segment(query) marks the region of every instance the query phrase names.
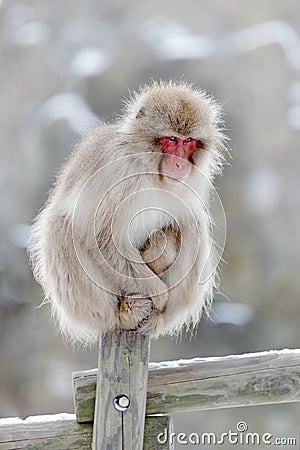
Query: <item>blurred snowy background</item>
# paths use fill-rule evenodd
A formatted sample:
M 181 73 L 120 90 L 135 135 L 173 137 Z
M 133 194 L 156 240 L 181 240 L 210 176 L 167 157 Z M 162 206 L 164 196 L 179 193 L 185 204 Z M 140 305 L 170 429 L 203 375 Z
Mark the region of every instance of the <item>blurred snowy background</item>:
M 45 200 L 55 173 L 84 128 L 94 120 L 111 118 L 120 111 L 120 99 L 126 97 L 127 91 L 153 78 L 184 78 L 205 88 L 223 103 L 226 123 L 231 141 L 232 161 L 216 184 L 227 215 L 228 233 L 222 272 L 222 294 L 217 296 L 212 320 L 203 320 L 196 335 L 191 340 L 183 338 L 181 342 L 162 339 L 152 344 L 152 361 L 198 356 L 221 355 L 300 346 L 300 278 L 298 273 L 300 265 L 300 53 L 300 6 L 298 0 L 275 1 L 271 0 L 187 0 L 175 3 L 171 0 L 144 2 L 57 0 L 0 0 L 0 119 L 1 151 L 0 184 L 1 211 L 0 222 L 0 416 L 22 416 L 73 410 L 71 375 L 72 371 L 96 366 L 96 351 L 83 352 L 66 347 L 50 319 L 47 307 L 36 309 L 42 299 L 40 289 L 33 281 L 26 254 L 29 224 Z M 184 432 L 226 432 L 240 420 L 246 420 L 250 431 L 269 432 L 277 436 L 295 436 L 299 431 L 300 406 L 295 404 L 203 412 L 174 416 L 176 430 Z

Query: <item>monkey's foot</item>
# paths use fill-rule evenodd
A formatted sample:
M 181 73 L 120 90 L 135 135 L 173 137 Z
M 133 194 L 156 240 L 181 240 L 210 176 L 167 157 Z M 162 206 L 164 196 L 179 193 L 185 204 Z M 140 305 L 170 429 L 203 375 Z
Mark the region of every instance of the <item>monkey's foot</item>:
M 146 323 L 150 316 L 153 308 L 152 302 L 150 298 L 143 298 L 132 295 L 127 297 L 119 297 L 119 318 L 120 328 L 127 330 L 134 330 L 139 331 L 140 324 Z
M 158 296 L 153 297 L 151 300 L 152 308 L 149 315 L 139 322 L 137 326 L 134 331 L 145 334 L 149 333 L 154 336 L 157 335 L 158 330 L 160 329 L 164 319 L 166 309 L 166 305 L 168 300 L 168 293 Z
M 150 335 L 157 337 L 164 321 L 164 314 L 154 309 L 153 308 L 150 315 L 138 324 L 134 331 L 138 332 L 139 333 L 146 334 L 150 333 Z

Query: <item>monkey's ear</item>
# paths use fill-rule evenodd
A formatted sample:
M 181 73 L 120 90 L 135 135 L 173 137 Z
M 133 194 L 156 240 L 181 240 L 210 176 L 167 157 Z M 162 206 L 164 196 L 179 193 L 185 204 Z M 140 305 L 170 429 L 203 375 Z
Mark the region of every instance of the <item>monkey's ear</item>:
M 139 119 L 143 117 L 144 116 L 145 116 L 146 111 L 145 107 L 142 107 L 139 111 L 136 116 L 136 119 Z

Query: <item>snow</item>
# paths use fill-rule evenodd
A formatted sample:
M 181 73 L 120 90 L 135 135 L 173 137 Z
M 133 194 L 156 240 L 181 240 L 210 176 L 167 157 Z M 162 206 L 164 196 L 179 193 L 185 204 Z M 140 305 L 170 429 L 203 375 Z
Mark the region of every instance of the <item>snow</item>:
M 142 24 L 140 31 L 142 38 L 148 42 L 163 59 L 168 60 L 188 60 L 201 59 L 209 56 L 215 52 L 216 46 L 212 38 L 204 35 L 192 35 L 187 28 L 178 23 L 166 20 L 165 18 L 158 17 Z
M 22 223 L 17 223 L 15 224 L 14 224 L 9 232 L 9 237 L 13 244 L 18 247 L 23 248 L 27 248 L 29 240 L 30 232 L 30 227 L 28 224 Z
M 16 45 L 24 47 L 27 46 L 32 46 L 41 44 L 47 41 L 49 37 L 50 33 L 50 27 L 46 24 L 42 22 L 38 21 L 34 21 L 25 24 L 18 28 L 14 37 L 14 41 Z
M 293 27 L 288 22 L 279 20 L 275 20 L 271 21 L 268 21 L 249 27 L 241 29 L 224 37 L 222 44 L 223 49 L 228 53 L 237 54 L 255 50 L 261 48 L 271 45 L 277 45 L 282 49 L 289 64 L 296 70 L 300 70 L 300 40 L 299 36 Z
M 81 49 L 75 55 L 71 62 L 71 72 L 76 75 L 82 77 L 86 77 L 98 75 L 106 71 L 110 66 L 112 62 L 112 57 L 103 49 L 99 47 L 88 46 Z
M 166 60 L 187 60 L 200 59 L 205 58 L 211 55 L 215 52 L 215 45 L 212 39 L 206 36 L 202 35 L 191 35 L 183 36 L 170 36 L 163 39 L 157 45 L 157 49 L 160 55 Z
M 292 83 L 289 89 L 289 98 L 292 102 L 296 102 L 300 103 L 300 82 L 298 81 L 293 83 Z
M 213 309 L 213 322 L 219 324 L 231 324 L 241 326 L 245 325 L 253 319 L 254 315 L 254 309 L 249 305 L 237 303 L 229 303 L 219 302 L 214 304 Z
M 16 417 L 8 418 L 4 418 L 0 419 L 0 426 L 9 425 L 23 424 L 36 423 L 40 423 L 57 421 L 66 420 L 76 420 L 76 416 L 75 414 L 65 413 L 57 413 L 59 414 L 48 415 L 44 415 L 30 416 L 24 420 Z
M 154 363 L 150 363 L 150 368 L 154 370 L 163 369 L 168 369 L 184 367 L 195 364 L 203 362 L 212 362 L 225 360 L 232 359 L 244 359 L 261 357 L 280 356 L 286 355 L 287 356 L 298 356 L 300 359 L 300 349 L 284 349 L 280 350 L 271 350 L 259 352 L 252 353 L 248 353 L 218 357 L 195 358 L 187 360 L 188 359 L 182 359 L 171 361 L 165 361 Z
M 39 113 L 41 120 L 48 125 L 63 119 L 67 121 L 70 127 L 76 134 L 80 135 L 80 134 L 84 128 L 98 120 L 97 118 L 85 100 L 78 94 L 74 92 L 66 92 L 64 93 L 54 95 L 47 99 L 41 107 Z
M 224 42 L 236 52 L 243 52 L 250 51 L 273 44 L 277 44 L 285 51 L 291 48 L 299 45 L 299 36 L 291 25 L 284 21 L 278 21 L 268 21 L 249 27 L 243 28 L 224 37 Z
M 280 204 L 282 195 L 280 188 L 283 185 L 277 177 L 275 172 L 271 168 L 260 162 L 260 166 L 254 167 L 250 173 L 245 186 L 246 188 L 244 195 L 248 206 L 253 212 L 262 214 L 270 212 Z
M 294 28 L 287 22 L 283 20 L 276 20 L 266 21 L 256 25 L 239 29 L 218 39 L 204 35 L 192 35 L 187 28 L 178 23 L 166 20 L 166 17 L 157 17 L 142 24 L 140 28 L 140 33 L 143 39 L 149 43 L 160 55 L 164 60 L 190 60 L 206 58 L 217 52 L 228 54 L 236 55 L 272 45 L 277 45 L 282 49 L 289 64 L 296 70 L 300 70 L 300 39 L 298 34 Z
M 293 105 L 289 110 L 287 114 L 287 118 L 288 122 L 291 126 L 293 128 L 299 131 L 300 131 L 300 105 Z

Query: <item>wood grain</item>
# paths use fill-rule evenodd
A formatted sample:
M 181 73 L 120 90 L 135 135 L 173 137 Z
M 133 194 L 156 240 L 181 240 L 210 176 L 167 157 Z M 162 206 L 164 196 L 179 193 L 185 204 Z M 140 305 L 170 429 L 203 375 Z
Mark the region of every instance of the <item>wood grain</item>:
M 109 449 L 120 450 L 141 450 L 143 445 L 145 415 L 148 373 L 148 364 L 150 344 L 150 336 L 132 332 L 122 331 L 114 334 L 107 334 L 100 339 L 98 372 L 93 441 L 93 450 L 105 450 Z M 128 408 L 123 411 L 116 409 L 116 400 L 120 395 L 124 399 L 128 398 L 129 404 Z
M 13 419 L 8 423 L 7 419 L 0 419 L 0 450 L 14 450 L 18 449 L 37 450 L 91 450 L 92 446 L 92 437 L 93 423 L 80 424 L 76 422 L 75 414 L 60 414 L 58 415 L 31 417 L 25 420 Z M 144 450 L 173 450 L 169 440 L 164 444 L 158 444 L 158 439 L 159 433 L 165 433 L 166 429 L 169 437 L 172 430 L 172 419 L 168 416 L 157 416 L 153 417 L 146 417 L 145 426 Z
M 151 414 L 169 413 L 178 412 L 275 403 L 300 401 L 300 349 L 292 350 L 272 351 L 223 357 L 203 358 L 156 363 L 150 363 L 149 368 L 146 413 Z M 78 421 L 83 422 L 92 420 L 94 407 L 97 370 L 75 372 L 73 376 L 75 400 L 75 409 Z

